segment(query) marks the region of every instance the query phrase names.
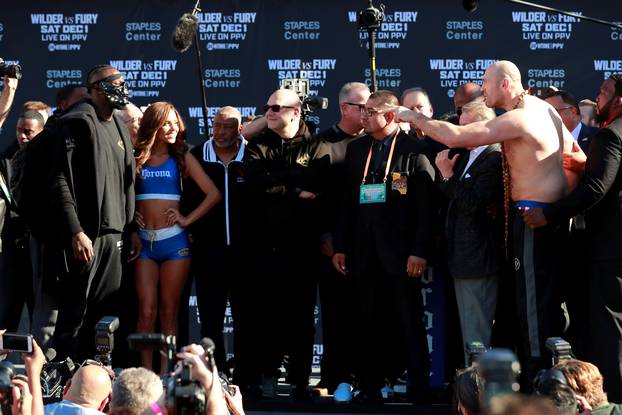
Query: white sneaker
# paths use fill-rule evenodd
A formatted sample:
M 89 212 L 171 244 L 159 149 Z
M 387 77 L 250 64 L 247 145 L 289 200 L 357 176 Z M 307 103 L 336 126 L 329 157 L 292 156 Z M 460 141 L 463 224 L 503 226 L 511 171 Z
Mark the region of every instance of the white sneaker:
M 391 389 L 391 386 L 387 384 L 385 384 L 385 386 L 381 389 L 381 393 L 384 400 L 385 398 L 385 400 L 393 398 L 394 394 L 394 391 L 392 387 Z
M 348 383 L 340 383 L 335 390 L 333 394 L 333 398 L 336 403 L 349 403 L 352 399 L 352 386 Z

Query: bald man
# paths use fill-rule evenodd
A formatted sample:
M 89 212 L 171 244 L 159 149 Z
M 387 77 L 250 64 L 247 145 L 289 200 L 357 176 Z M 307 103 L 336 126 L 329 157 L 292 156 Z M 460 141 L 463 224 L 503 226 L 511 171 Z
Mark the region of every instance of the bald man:
M 459 118 L 462 112 L 462 107 L 466 104 L 472 101 L 478 97 L 482 95 L 481 89 L 480 85 L 470 82 L 461 85 L 456 89 L 455 94 L 453 99 L 455 111 Z
M 111 397 L 112 387 L 111 379 L 108 373 L 103 367 L 96 365 L 85 365 L 80 368 L 67 383 L 64 388 L 63 401 L 45 405 L 44 410 L 45 415 L 98 415 L 102 414 Z
M 191 152 L 199 162 L 208 176 L 213 180 L 223 197 L 207 214 L 191 225 L 190 230 L 193 235 L 192 250 L 202 254 L 195 257 L 192 264 L 196 283 L 198 308 L 201 319 L 201 337 L 210 337 L 216 342 L 215 355 L 217 366 L 224 369 L 227 365 L 224 346 L 223 329 L 227 300 L 229 300 L 235 317 L 236 349 L 243 338 L 243 330 L 238 328 L 242 318 L 238 318 L 241 311 L 237 307 L 236 289 L 240 286 L 243 269 L 245 248 L 243 242 L 243 236 L 247 230 L 245 210 L 246 204 L 246 170 L 244 160 L 246 141 L 241 134 L 241 115 L 237 108 L 226 106 L 219 109 L 214 117 L 212 128 L 213 138 L 193 148 Z M 199 205 L 204 197 L 203 192 L 193 183 L 188 183 L 184 190 L 184 195 L 192 208 Z M 236 351 L 236 362 L 239 355 Z
M 487 68 L 483 80 L 482 92 L 487 106 L 506 110 L 505 114 L 491 120 L 472 123 L 464 126 L 456 126 L 450 123 L 432 120 L 418 113 L 402 108 L 397 110 L 399 119 L 411 122 L 426 134 L 450 147 L 473 147 L 501 142 L 509 173 L 505 180 L 506 192 L 512 203 L 507 209 L 513 228 L 512 253 L 516 278 L 517 300 L 523 343 L 528 360 L 526 368 L 528 375 L 544 365 L 547 353 L 544 347 L 545 338 L 561 334 L 563 327 L 560 294 L 557 284 L 557 248 L 561 246 L 562 235 L 559 227 L 550 226 L 534 230 L 524 223 L 520 211 L 534 207 L 547 206 L 564 196 L 577 177 L 574 172 L 565 172 L 562 166 L 562 153 L 574 151 L 572 135 L 563 127 L 562 120 L 551 105 L 535 97 L 529 96 L 523 88 L 519 69 L 510 61 L 500 61 Z
M 123 109 L 119 110 L 121 117 L 129 132 L 132 144 L 135 145 L 137 139 L 137 135 L 143 115 L 143 111 L 138 107 L 132 103 L 128 103 Z
M 252 241 L 255 271 L 248 282 L 249 301 L 257 301 L 255 310 L 263 310 L 263 316 L 251 316 L 258 319 L 255 325 L 255 345 L 264 345 L 268 348 L 263 352 L 256 350 L 252 359 L 261 365 L 265 381 L 263 393 L 273 397 L 276 373 L 284 353 L 289 354 L 288 380 L 293 385 L 292 396 L 295 400 L 310 401 L 310 396 L 307 388 L 311 365 L 314 329 L 313 320 L 316 286 L 313 265 L 318 263 L 320 236 L 320 211 L 316 197 L 321 185 L 318 172 L 326 170 L 319 167 L 316 157 L 319 140 L 315 140 L 301 117 L 301 101 L 292 90 L 279 89 L 270 96 L 264 108 L 268 128 L 250 141 L 245 156 L 247 164 L 247 182 L 250 200 L 253 206 Z

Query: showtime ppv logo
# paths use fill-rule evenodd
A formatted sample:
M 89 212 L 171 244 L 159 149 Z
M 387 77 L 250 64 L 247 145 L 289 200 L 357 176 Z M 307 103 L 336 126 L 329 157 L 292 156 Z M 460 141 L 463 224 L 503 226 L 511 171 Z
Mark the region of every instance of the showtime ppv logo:
M 39 26 L 41 37 L 41 41 L 48 44 L 48 50 L 52 52 L 57 51 L 75 51 L 80 50 L 82 45 L 87 41 L 90 26 L 97 24 L 98 17 L 98 13 L 78 13 L 71 15 L 65 15 L 61 13 L 34 13 L 30 15 L 31 19 L 31 24 Z

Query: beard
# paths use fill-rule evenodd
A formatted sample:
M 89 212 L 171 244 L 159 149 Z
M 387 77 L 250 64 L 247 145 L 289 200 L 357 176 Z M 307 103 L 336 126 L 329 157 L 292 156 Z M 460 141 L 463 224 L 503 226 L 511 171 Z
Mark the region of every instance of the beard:
M 596 120 L 598 124 L 602 124 L 608 121 L 609 119 L 613 102 L 616 97 L 614 96 L 604 105 L 602 109 L 598 108 L 597 109 Z

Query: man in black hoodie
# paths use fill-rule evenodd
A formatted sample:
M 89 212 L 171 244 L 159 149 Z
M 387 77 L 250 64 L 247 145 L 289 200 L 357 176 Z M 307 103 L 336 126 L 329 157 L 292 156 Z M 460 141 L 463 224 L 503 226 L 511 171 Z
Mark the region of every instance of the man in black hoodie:
M 299 98 L 292 90 L 280 89 L 271 95 L 265 107 L 268 128 L 250 142 L 245 157 L 247 164 L 247 182 L 250 202 L 255 212 L 252 219 L 251 243 L 256 261 L 251 262 L 257 271 L 245 287 L 257 302 L 255 316 L 260 319 L 254 327 L 258 330 L 255 337 L 264 349 L 255 353 L 263 367 L 255 368 L 264 375 L 264 395 L 273 396 L 274 377 L 284 353 L 289 356 L 288 379 L 293 386 L 292 397 L 296 400 L 309 400 L 310 396 L 307 389 L 312 357 L 314 330 L 314 309 L 316 290 L 313 268 L 309 264 L 317 264 L 318 260 L 311 260 L 311 255 L 318 255 L 318 247 L 321 234 L 318 224 L 319 217 L 315 199 L 320 185 L 316 167 L 317 141 L 312 139 L 311 134 L 301 117 L 301 103 Z M 263 315 L 257 317 L 259 310 L 264 310 Z
M 121 282 L 121 234 L 134 216 L 134 184 L 135 166 L 129 133 L 120 117 L 113 115 L 113 110 L 127 104 L 127 93 L 122 75 L 113 67 L 106 65 L 97 65 L 87 75 L 88 99 L 78 104 L 60 118 L 62 137 L 57 144 L 52 191 L 56 217 L 63 230 L 68 275 L 63 279 L 57 325 L 54 340 L 55 347 L 60 356 L 69 356 L 79 359 L 93 355 L 93 326 L 104 315 L 115 312 L 116 298 Z

